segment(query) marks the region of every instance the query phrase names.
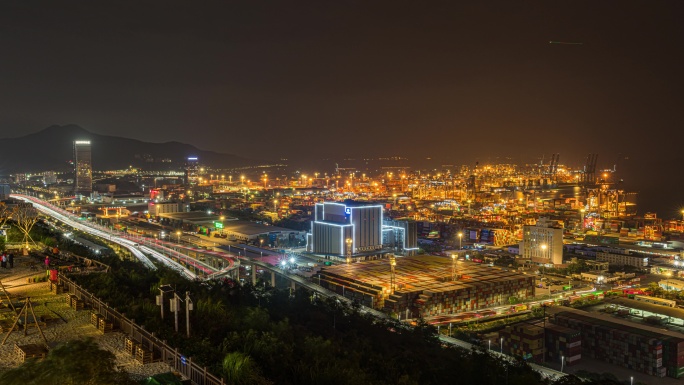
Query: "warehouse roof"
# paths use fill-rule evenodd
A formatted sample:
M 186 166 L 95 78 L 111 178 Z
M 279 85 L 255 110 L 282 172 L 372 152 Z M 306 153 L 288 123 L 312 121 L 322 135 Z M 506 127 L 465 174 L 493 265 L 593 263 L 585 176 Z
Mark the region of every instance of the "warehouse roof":
M 224 231 L 237 233 L 247 235 L 253 235 L 264 234 L 272 232 L 288 232 L 297 233 L 297 230 L 290 229 L 274 226 L 266 225 L 254 222 L 239 220 L 233 220 L 235 221 L 224 222 Z
M 665 306 L 657 305 L 653 304 L 625 298 L 612 298 L 608 297 L 605 302 L 614 303 L 623 306 L 647 311 L 653 313 L 659 314 L 674 318 L 683 319 L 684 321 L 684 310 L 677 308 L 672 308 Z
M 189 212 L 163 213 L 158 215 L 163 218 L 168 218 L 176 220 L 182 220 L 188 222 L 195 222 L 195 223 L 215 221 L 219 219 L 219 215 L 209 214 L 204 211 L 193 211 Z M 229 218 L 225 220 L 230 220 Z
M 622 331 L 641 335 L 652 338 L 672 337 L 684 340 L 684 335 L 665 329 L 636 323 L 626 319 L 618 318 L 609 315 L 593 313 L 588 312 L 561 306 L 562 307 L 550 307 L 547 311 L 553 310 L 557 311 L 556 316 L 563 316 L 587 322 L 587 323 L 601 325 L 612 328 L 618 329 Z
M 533 280 L 535 277 L 496 269 L 480 264 L 460 261 L 455 264 L 451 258 L 423 255 L 411 257 L 400 257 L 396 259 L 395 275 L 396 283 L 398 288 L 397 293 L 406 293 L 422 291 L 427 296 L 461 290 L 480 289 L 508 284 L 517 281 Z M 390 267 L 388 259 L 383 259 L 345 265 L 326 266 L 322 269 L 322 273 L 335 275 L 353 281 L 383 287 L 390 279 Z M 456 276 L 456 280 L 452 280 L 453 272 Z

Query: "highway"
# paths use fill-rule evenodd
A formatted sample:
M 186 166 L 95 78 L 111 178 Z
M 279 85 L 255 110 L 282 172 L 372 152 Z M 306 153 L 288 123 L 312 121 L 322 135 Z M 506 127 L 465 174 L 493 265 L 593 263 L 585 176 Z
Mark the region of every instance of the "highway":
M 121 237 L 116 233 L 114 233 L 103 227 L 91 224 L 87 224 L 78 219 L 75 215 L 64 210 L 56 207 L 47 202 L 37 198 L 19 194 L 11 194 L 12 198 L 32 203 L 36 210 L 43 214 L 54 218 L 64 223 L 69 226 L 94 236 L 106 239 L 125 248 L 142 263 L 148 268 L 156 271 L 156 267 L 149 258 L 148 255 L 163 264 L 178 272 L 183 276 L 189 279 L 193 279 L 197 278 L 196 274 L 160 253 L 150 248 L 140 245 L 134 241 Z
M 347 304 L 351 304 L 352 300 L 307 280 L 305 278 L 295 274 L 291 274 L 284 270 L 270 265 L 266 263 L 253 259 L 248 262 L 243 262 L 246 263 L 253 264 L 260 267 L 265 271 L 274 272 L 294 282 L 299 286 L 304 287 L 325 297 L 330 297 L 335 298 Z M 380 311 L 363 306 L 361 306 L 362 311 L 373 315 L 380 318 L 388 318 L 388 315 Z
M 540 373 L 545 378 L 555 380 L 566 375 L 567 374 L 533 363 L 528 363 L 532 369 Z M 476 345 L 460 340 L 439 334 L 439 337 L 442 342 L 452 345 L 460 347 L 467 350 L 478 349 L 484 349 L 480 346 Z M 515 362 L 515 358 L 511 356 L 501 353 L 493 349 L 487 351 L 494 356 L 502 360 L 505 360 L 511 364 Z
M 228 266 L 220 271 L 228 271 L 238 266 L 238 258 L 223 253 L 219 253 L 211 251 L 184 246 L 174 243 L 149 238 L 126 235 L 124 237 L 137 243 L 146 246 L 171 257 L 181 260 L 188 265 L 202 271 L 208 277 L 218 272 L 219 270 L 201 261 L 184 254 L 180 251 L 205 253 L 220 258 L 227 262 Z

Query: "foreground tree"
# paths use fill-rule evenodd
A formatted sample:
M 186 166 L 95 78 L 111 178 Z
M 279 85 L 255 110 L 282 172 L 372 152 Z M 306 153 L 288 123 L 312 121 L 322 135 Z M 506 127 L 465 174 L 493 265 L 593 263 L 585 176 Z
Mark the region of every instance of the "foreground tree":
M 224 378 L 229 384 L 242 385 L 252 384 L 259 385 L 267 385 L 272 383 L 260 375 L 257 365 L 253 361 L 251 357 L 241 352 L 230 352 L 224 358 L 222 364 Z
M 0 228 L 4 227 L 5 226 L 7 222 L 12 216 L 13 211 L 3 202 L 0 202 Z
M 12 213 L 12 217 L 16 222 L 17 226 L 24 235 L 22 242 L 26 243 L 26 248 L 30 247 L 29 246 L 29 240 L 35 244 L 35 242 L 30 235 L 31 230 L 37 221 L 39 216 L 38 212 L 31 204 L 27 203 L 22 203 L 15 207 Z
M 101 349 L 92 339 L 70 341 L 51 350 L 45 359 L 41 360 L 32 359 L 28 360 L 19 367 L 7 371 L 0 376 L 0 383 L 4 385 L 80 385 L 113 384 L 132 385 L 137 383 L 130 379 L 126 373 L 116 371 L 114 354 L 106 350 Z

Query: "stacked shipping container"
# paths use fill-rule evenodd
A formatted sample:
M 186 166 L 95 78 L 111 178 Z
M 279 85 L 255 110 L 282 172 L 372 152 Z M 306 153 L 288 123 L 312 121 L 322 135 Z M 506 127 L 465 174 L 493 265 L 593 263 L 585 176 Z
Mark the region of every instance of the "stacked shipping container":
M 511 295 L 523 299 L 534 295 L 534 277 L 500 270 L 468 262 L 455 262 L 451 259 L 433 256 L 397 258 L 394 293 L 390 291 L 390 266 L 387 260 L 366 261 L 345 265 L 325 267 L 320 271 L 320 281 L 323 286 L 351 298 L 356 298 L 370 306 L 396 313 L 404 313 L 408 308 L 408 315 L 416 318 L 419 314 L 425 317 L 466 311 L 507 304 Z M 315 277 L 313 282 L 317 282 L 319 278 Z
M 565 365 L 571 365 L 578 363 L 581 358 L 582 347 L 581 342 L 582 337 L 580 331 L 554 324 L 546 323 L 546 343 L 547 359 L 550 361 L 561 362 L 561 357 L 565 357 Z
M 554 322 L 562 326 L 582 331 L 582 353 L 587 356 L 659 377 L 664 377 L 667 371 L 663 363 L 663 335 L 648 330 L 616 323 L 588 315 L 571 312 L 560 312 L 554 318 Z
M 667 370 L 667 375 L 676 378 L 681 378 L 684 374 L 684 339 L 668 336 L 667 336 L 662 339 L 663 345 L 663 363 Z
M 536 362 L 548 361 L 561 362 L 561 357 L 565 357 L 565 365 L 572 365 L 577 363 L 581 358 L 581 333 L 576 330 L 549 323 L 538 322 L 534 324 L 524 323 L 520 323 L 508 326 L 503 330 L 499 332 L 499 337 L 503 339 L 503 343 L 504 351 L 527 360 L 533 360 Z M 546 358 L 542 359 L 545 351 L 546 353 Z M 546 343 L 542 344 L 545 339 Z
M 499 338 L 503 338 L 503 349 L 506 353 L 514 356 L 521 357 L 526 360 L 531 360 L 535 362 L 541 362 L 543 355 L 543 345 L 544 329 L 538 326 L 529 324 L 520 323 L 508 326 L 499 332 Z

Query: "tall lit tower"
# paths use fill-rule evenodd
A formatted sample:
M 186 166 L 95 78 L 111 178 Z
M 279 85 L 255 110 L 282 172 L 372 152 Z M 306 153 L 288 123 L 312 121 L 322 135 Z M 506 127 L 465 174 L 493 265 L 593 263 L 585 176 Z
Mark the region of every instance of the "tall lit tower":
M 197 184 L 199 180 L 200 170 L 198 158 L 194 156 L 187 158 L 186 165 L 186 184 L 193 185 Z
M 74 143 L 74 163 L 75 171 L 74 194 L 89 195 L 92 193 L 92 173 L 91 150 L 91 142 L 88 140 L 76 140 Z
M 394 294 L 396 287 L 396 273 L 395 269 L 396 265 L 396 258 L 394 254 L 390 254 L 389 256 L 390 268 L 390 294 Z

